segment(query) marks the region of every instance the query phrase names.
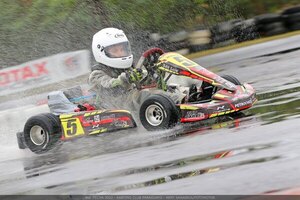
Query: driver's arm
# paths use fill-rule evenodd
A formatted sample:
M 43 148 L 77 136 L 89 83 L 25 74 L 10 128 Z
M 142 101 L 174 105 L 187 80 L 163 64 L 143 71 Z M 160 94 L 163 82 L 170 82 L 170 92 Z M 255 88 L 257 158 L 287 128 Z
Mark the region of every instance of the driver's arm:
M 113 78 L 104 73 L 103 71 L 99 70 L 95 70 L 90 74 L 89 79 L 89 84 L 93 87 L 99 87 L 110 88 L 114 88 L 118 86 L 127 87 L 130 85 L 125 81 L 124 80 L 126 79 L 126 75 L 127 74 L 123 73 L 116 78 Z

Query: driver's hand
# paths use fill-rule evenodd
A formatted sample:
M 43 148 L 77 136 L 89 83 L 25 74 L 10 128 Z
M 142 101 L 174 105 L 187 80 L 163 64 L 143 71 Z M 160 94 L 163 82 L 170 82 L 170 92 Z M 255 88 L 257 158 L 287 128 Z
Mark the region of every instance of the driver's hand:
M 141 81 L 143 78 L 143 70 L 141 69 L 134 69 L 132 70 L 127 73 L 128 75 L 129 84 L 130 83 L 135 83 Z

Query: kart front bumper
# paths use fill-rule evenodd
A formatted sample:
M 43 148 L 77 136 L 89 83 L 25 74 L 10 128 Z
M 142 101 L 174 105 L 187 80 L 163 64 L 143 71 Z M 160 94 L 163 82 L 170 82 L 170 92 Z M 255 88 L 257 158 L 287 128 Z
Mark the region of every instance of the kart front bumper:
M 193 122 L 207 119 L 223 115 L 231 114 L 232 113 L 247 109 L 253 106 L 253 104 L 257 101 L 255 93 L 253 87 L 248 84 L 244 84 L 243 86 L 239 86 L 238 90 L 234 95 L 226 91 L 222 91 L 219 93 L 214 95 L 214 98 L 210 101 L 194 104 L 182 104 L 178 105 L 181 111 L 181 117 L 180 121 L 184 123 L 187 122 Z

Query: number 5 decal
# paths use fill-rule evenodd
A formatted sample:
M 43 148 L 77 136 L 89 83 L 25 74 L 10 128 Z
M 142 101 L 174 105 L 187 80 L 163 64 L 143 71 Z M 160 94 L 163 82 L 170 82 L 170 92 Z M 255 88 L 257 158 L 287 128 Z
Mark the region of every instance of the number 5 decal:
M 66 131 L 67 135 L 72 136 L 76 134 L 77 130 L 77 128 L 76 119 L 69 119 L 67 122 L 67 127 Z
M 79 119 L 77 118 L 69 118 L 67 119 L 63 119 L 61 122 L 62 124 L 65 137 L 65 138 L 69 138 L 81 135 L 85 134 L 84 133 L 84 132 Z

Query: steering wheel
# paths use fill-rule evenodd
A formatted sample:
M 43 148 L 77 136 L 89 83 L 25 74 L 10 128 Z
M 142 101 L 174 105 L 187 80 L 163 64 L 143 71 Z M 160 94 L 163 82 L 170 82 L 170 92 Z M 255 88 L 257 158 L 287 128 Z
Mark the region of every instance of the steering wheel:
M 151 78 L 153 78 L 154 73 L 155 75 L 155 70 L 156 70 L 154 66 L 157 63 L 160 56 L 165 53 L 162 49 L 158 48 L 152 48 L 144 52 L 138 61 L 136 66 L 134 67 L 137 69 L 143 69 L 143 66 L 146 70 L 147 72 L 147 76 L 138 84 L 139 89 L 141 86 L 141 85 Z
M 165 53 L 162 49 L 158 48 L 152 48 L 144 52 L 138 61 L 138 62 L 136 66 L 137 69 L 141 69 L 143 65 L 148 71 L 148 68 L 153 66 L 156 62 L 157 64 L 158 59 L 161 55 Z

